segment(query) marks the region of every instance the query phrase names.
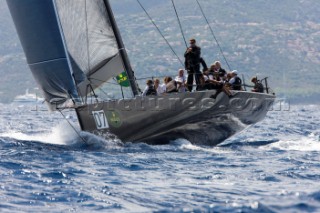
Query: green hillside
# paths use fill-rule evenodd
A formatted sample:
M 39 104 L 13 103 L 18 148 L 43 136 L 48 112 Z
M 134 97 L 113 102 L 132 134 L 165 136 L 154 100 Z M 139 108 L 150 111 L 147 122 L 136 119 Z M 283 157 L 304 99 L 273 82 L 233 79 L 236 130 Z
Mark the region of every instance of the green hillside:
M 285 0 L 280 2 L 272 0 L 266 1 L 230 1 L 200 0 L 202 5 L 213 30 L 230 64 L 232 69 L 237 69 L 249 79 L 252 75 L 269 76 L 276 93 L 283 96 L 301 99 L 311 97 L 319 97 L 320 86 L 317 82 L 319 70 L 320 58 L 319 52 L 320 48 L 320 25 L 317 21 L 320 5 L 320 1 L 293 1 Z M 118 17 L 124 37 L 132 59 L 135 63 L 137 72 L 147 76 L 150 70 L 157 70 L 160 76 L 178 69 L 180 63 L 172 63 L 174 57 L 143 12 L 129 17 L 126 13 Z M 189 1 L 175 0 L 182 23 L 187 38 L 196 37 L 199 41 L 208 64 L 216 60 L 224 61 L 196 2 L 191 0 Z M 162 5 L 149 11 L 153 18 L 160 27 L 176 51 L 182 55 L 185 49 L 174 11 L 169 1 L 165 1 Z M 156 60 L 150 60 L 150 55 L 155 56 Z M 159 53 L 166 54 L 163 58 Z
M 320 62 L 320 25 L 319 21 L 320 7 L 320 1 L 314 0 L 293 1 L 285 0 L 280 1 L 272 0 L 240 0 L 236 1 L 228 0 L 199 0 L 232 69 L 236 69 L 249 79 L 252 75 L 265 76 L 270 76 L 270 82 L 277 94 L 300 100 L 310 98 L 320 100 L 320 87 L 317 82 Z M 175 75 L 177 70 L 181 65 L 144 13 L 135 0 L 125 0 L 121 1 L 111 0 L 120 29 L 136 74 L 140 78 L 155 76 Z M 0 102 L 6 102 L 11 101 L 15 95 L 23 93 L 26 88 L 32 88 L 36 86 L 28 69 L 6 5 L 4 0 L 0 0 L 0 10 L 1 14 L 0 25 L 1 29 L 0 40 L 0 76 Z M 195 0 L 175 0 L 176 6 L 182 22 L 183 29 L 187 38 L 196 37 L 202 49 L 203 55 L 209 65 L 216 60 L 222 61 L 224 67 L 228 69 Z M 170 0 L 141 0 L 170 43 L 182 60 L 185 47 L 174 11 Z

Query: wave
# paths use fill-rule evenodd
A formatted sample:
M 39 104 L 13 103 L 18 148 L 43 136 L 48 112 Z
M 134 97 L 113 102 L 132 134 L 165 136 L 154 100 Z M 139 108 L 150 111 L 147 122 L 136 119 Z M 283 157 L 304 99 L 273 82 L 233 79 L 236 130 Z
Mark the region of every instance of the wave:
M 119 147 L 123 144 L 112 136 L 103 135 L 105 137 L 101 137 L 86 132 L 82 132 L 79 130 L 72 127 L 68 122 L 64 121 L 59 124 L 47 132 L 43 133 L 27 133 L 12 131 L 5 133 L 0 134 L 0 138 L 5 138 L 21 142 L 29 142 L 47 145 L 52 145 L 60 147 L 67 147 L 65 148 L 92 150 L 110 149 Z
M 220 154 L 233 152 L 235 150 L 230 149 L 226 149 L 223 145 L 215 146 L 216 147 L 206 146 L 201 146 L 192 144 L 191 142 L 185 139 L 179 139 L 172 141 L 170 144 L 171 148 L 173 147 L 178 150 L 183 151 L 198 151 L 206 153 Z
M 225 148 L 234 149 L 249 147 L 256 147 L 267 150 L 272 150 L 274 149 L 284 151 L 293 151 L 314 152 L 312 151 L 319 152 L 320 150 L 320 141 L 318 137 L 319 136 L 309 136 L 307 137 L 299 137 L 301 138 L 296 137 L 289 139 L 283 138 L 285 139 L 279 139 L 261 140 L 239 141 L 233 141 L 219 145 L 219 147 Z
M 216 212 L 238 212 L 259 213 L 272 213 L 277 212 L 271 207 L 269 207 L 261 203 L 256 201 L 253 201 L 246 204 L 234 203 L 228 203 L 223 205 L 219 204 L 213 204 L 209 206 L 206 206 L 198 208 L 194 208 L 174 209 L 162 210 L 158 212 L 162 212 L 164 213 L 168 212 L 172 213 L 178 213 L 182 212 L 186 213 L 201 212 L 209 212 L 207 213 Z
M 319 152 L 320 150 L 320 140 L 319 135 L 313 134 L 313 133 L 306 137 L 295 138 L 278 140 L 280 141 L 269 145 L 268 148 L 281 150 L 286 151 L 301 151 L 312 152 L 314 151 Z
M 270 140 L 265 140 L 247 141 L 235 141 L 227 143 L 221 144 L 220 147 L 227 147 L 231 148 L 236 147 L 244 147 L 246 146 L 251 147 L 255 147 L 266 146 L 275 143 L 279 142 L 279 140 L 277 139 L 272 139 Z

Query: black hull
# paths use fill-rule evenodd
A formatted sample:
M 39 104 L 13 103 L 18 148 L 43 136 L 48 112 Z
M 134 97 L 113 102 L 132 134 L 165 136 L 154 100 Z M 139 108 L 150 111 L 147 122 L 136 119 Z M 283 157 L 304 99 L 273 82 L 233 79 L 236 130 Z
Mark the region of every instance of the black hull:
M 203 91 L 203 92 L 171 94 L 160 97 L 148 97 L 146 98 L 138 97 L 134 99 L 113 101 L 85 105 L 78 108 L 76 110 L 81 127 L 83 131 L 87 131 L 100 136 L 114 134 L 124 142 L 144 142 L 152 144 L 164 144 L 176 139 L 184 138 L 197 145 L 215 146 L 233 135 L 258 122 L 264 118 L 274 102 L 275 96 L 266 94 L 247 92 L 235 92 L 230 99 L 225 93 L 220 93 L 215 100 L 209 97 L 216 91 Z

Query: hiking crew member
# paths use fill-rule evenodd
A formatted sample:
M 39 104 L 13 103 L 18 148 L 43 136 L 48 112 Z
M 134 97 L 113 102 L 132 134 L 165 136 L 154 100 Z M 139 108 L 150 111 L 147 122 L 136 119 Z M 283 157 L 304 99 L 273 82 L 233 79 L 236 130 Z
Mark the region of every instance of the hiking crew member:
M 154 86 L 157 92 L 158 97 L 159 96 L 166 92 L 166 88 L 165 84 L 160 84 L 160 79 L 155 79 L 154 82 Z
M 185 84 L 186 82 L 186 78 L 184 74 L 184 70 L 183 69 L 179 69 L 178 74 L 178 76 L 176 76 L 175 80 L 177 84 L 177 86 L 178 92 L 182 93 L 186 92 Z
M 167 76 L 169 77 L 165 77 L 164 81 L 166 86 L 166 93 L 174 93 L 178 92 L 177 88 L 177 84 L 175 80 L 174 81 L 171 77 Z
M 257 78 L 258 77 L 253 77 L 251 80 L 252 83 L 254 83 L 254 89 L 253 87 L 252 92 L 263 93 L 264 93 L 264 88 L 262 84 Z
M 190 92 L 192 91 L 193 87 L 194 75 L 196 80 L 197 88 L 200 84 L 199 75 L 201 75 L 200 69 L 201 57 L 201 48 L 196 45 L 196 40 L 192 38 L 191 40 L 190 38 L 190 46 L 186 51 L 184 55 L 185 59 L 185 68 L 188 72 L 188 77 L 187 82 L 188 86 L 187 87 Z
M 218 72 L 220 77 L 223 79 L 225 79 L 225 78 L 227 74 L 226 70 L 221 67 L 221 63 L 220 61 L 217 61 L 213 64 L 215 65 L 214 67 L 214 71 Z
M 147 85 L 142 95 L 143 96 L 152 96 L 150 95 L 156 96 L 157 94 L 157 92 L 155 88 L 152 80 L 147 80 L 146 83 Z
M 238 72 L 239 71 L 235 70 L 231 72 L 231 76 L 232 76 L 231 80 L 229 82 L 230 86 L 231 84 L 231 89 L 234 90 L 242 90 L 242 81 L 240 77 L 238 77 Z

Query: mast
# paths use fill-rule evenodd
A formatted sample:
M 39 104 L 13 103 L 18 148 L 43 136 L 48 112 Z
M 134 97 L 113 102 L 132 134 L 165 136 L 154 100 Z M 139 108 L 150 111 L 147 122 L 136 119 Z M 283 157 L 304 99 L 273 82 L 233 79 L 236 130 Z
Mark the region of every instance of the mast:
M 134 96 L 140 95 L 139 94 L 139 93 L 135 79 L 134 73 L 131 66 L 127 53 L 125 49 L 123 41 L 119 30 L 116 23 L 109 0 L 104 0 L 104 1 L 109 19 L 112 27 L 114 31 L 115 37 L 118 45 L 119 51 L 124 63 L 124 66 L 128 75 L 130 83 Z

